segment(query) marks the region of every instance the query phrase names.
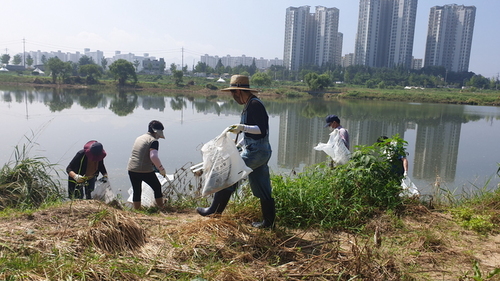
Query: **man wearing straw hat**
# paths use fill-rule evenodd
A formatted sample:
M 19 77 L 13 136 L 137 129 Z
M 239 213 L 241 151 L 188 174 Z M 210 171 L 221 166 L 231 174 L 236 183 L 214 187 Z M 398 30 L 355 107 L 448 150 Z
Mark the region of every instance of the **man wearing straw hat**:
M 243 133 L 243 148 L 241 155 L 246 165 L 253 170 L 248 176 L 249 182 L 253 195 L 259 198 L 261 203 L 261 209 L 263 216 L 263 221 L 252 223 L 252 226 L 259 228 L 270 228 L 274 227 L 275 213 L 275 202 L 272 196 L 272 191 L 268 163 L 272 153 L 269 141 L 269 130 L 268 115 L 264 105 L 254 94 L 259 91 L 250 88 L 248 76 L 240 75 L 232 75 L 230 82 L 230 87 L 221 91 L 230 91 L 233 98 L 237 103 L 244 106 L 241 116 L 240 124 L 230 125 L 230 131 L 236 134 Z M 210 207 L 206 208 L 197 208 L 198 213 L 203 216 L 222 213 L 227 205 L 232 193 L 236 190 L 237 184 L 215 193 L 213 201 Z

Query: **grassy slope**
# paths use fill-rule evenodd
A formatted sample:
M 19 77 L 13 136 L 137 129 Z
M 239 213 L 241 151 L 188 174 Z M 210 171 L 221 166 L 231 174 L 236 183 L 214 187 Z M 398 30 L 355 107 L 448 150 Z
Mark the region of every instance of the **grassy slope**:
M 465 277 L 473 277 L 473 262 L 478 261 L 480 273 L 484 274 L 500 264 L 500 237 L 498 231 L 487 236 L 466 230 L 457 224 L 449 213 L 430 210 L 420 205 L 410 206 L 399 217 L 389 214 L 382 214 L 368 223 L 364 232 L 359 234 L 326 231 L 286 229 L 278 226 L 274 231 L 252 229 L 233 205 L 229 205 L 229 211 L 220 218 L 205 218 L 197 215 L 194 210 L 171 210 L 167 213 L 151 214 L 116 209 L 94 200 L 69 202 L 28 213 L 4 212 L 0 226 L 0 280 L 191 280 L 201 278 L 208 280 L 346 280 L 357 275 L 357 280 L 460 280 L 473 280 Z M 374 232 L 381 238 L 374 242 Z

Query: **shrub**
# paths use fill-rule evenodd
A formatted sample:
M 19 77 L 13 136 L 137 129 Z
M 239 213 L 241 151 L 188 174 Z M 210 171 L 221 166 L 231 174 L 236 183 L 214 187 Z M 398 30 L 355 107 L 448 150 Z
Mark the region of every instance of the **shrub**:
M 207 85 L 206 83 L 206 88 L 210 89 L 211 90 L 218 90 L 218 87 L 212 84 L 208 83 Z
M 370 218 L 378 212 L 384 210 L 396 210 L 402 203 L 402 198 L 398 195 L 401 191 L 401 185 L 399 176 L 391 171 L 391 166 L 384 153 L 384 146 L 370 146 L 360 147 L 352 154 L 352 158 L 347 164 L 331 168 L 325 163 L 315 165 L 294 177 L 273 176 L 273 191 L 277 204 L 277 214 L 281 225 L 303 228 L 316 225 L 322 228 L 347 229 L 358 229 Z M 404 142 L 396 136 L 393 140 L 400 142 Z

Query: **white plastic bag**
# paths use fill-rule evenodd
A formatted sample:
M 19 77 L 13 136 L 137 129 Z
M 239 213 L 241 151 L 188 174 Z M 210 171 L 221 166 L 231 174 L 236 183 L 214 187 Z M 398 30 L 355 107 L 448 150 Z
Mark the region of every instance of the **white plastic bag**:
M 417 187 L 416 186 L 410 179 L 407 175 L 406 178 L 405 176 L 402 180 L 401 188 L 402 186 L 402 191 L 400 194 L 401 197 L 418 197 L 420 196 L 420 192 L 419 192 Z
M 323 151 L 332 158 L 335 163 L 341 165 L 346 164 L 349 160 L 351 156 L 351 152 L 347 148 L 344 143 L 341 137 L 338 129 L 334 129 L 330 134 L 330 137 L 327 143 L 319 143 L 314 149 L 319 151 Z
M 111 188 L 109 179 L 105 182 L 100 181 L 102 180 L 97 180 L 95 184 L 95 187 L 91 194 L 92 199 L 99 200 L 105 202 L 106 204 L 111 202 L 111 201 L 115 199 L 116 195 L 114 193 Z
M 203 145 L 201 149 L 203 157 L 203 183 L 202 196 L 206 196 L 228 187 L 234 184 L 247 176 L 253 170 L 247 166 L 241 157 L 239 152 L 227 129 L 226 129 L 217 137 Z
M 149 185 L 144 182 L 142 182 L 141 189 L 142 187 L 141 198 L 141 206 L 148 207 L 152 207 L 156 205 L 156 203 L 153 190 Z M 173 175 L 169 175 L 167 174 L 165 178 L 158 173 L 155 174 L 160 182 L 163 191 L 163 187 L 173 180 L 174 176 Z M 133 202 L 133 189 L 131 186 L 128 191 L 129 195 L 128 202 Z

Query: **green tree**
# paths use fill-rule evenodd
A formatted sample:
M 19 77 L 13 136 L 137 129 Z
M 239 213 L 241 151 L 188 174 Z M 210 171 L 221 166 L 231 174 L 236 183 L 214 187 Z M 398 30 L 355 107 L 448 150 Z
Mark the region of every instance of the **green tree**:
M 48 61 L 45 55 L 42 55 L 41 60 L 41 61 L 44 66 L 47 62 Z
M 270 77 L 267 73 L 263 72 L 256 72 L 251 78 L 251 83 L 258 86 L 270 86 L 272 82 L 271 78 Z
M 109 67 L 109 70 L 114 77 L 115 80 L 118 80 L 118 84 L 123 87 L 128 79 L 133 79 L 133 84 L 137 83 L 137 77 L 134 66 L 133 64 L 123 59 L 119 59 L 111 64 Z
M 2 54 L 1 60 L 2 64 L 8 64 L 10 60 L 10 55 L 8 54 L 4 54 L 3 56 Z
M 224 65 L 222 63 L 220 58 L 217 63 L 215 68 L 215 72 L 219 74 L 220 75 L 224 73 L 225 69 Z
M 176 85 L 178 86 L 182 83 L 183 79 L 183 72 L 179 70 L 174 70 L 173 74 L 174 80 Z
M 32 56 L 28 54 L 27 58 L 26 59 L 26 64 L 30 67 L 33 65 L 34 61 L 32 57 L 30 57 Z
M 327 74 L 323 74 L 319 75 L 318 74 L 314 72 L 309 72 L 311 73 L 306 74 L 304 78 L 305 81 L 311 91 L 313 91 L 322 90 L 327 87 L 330 86 L 331 82 L 330 78 Z
M 13 59 L 13 63 L 14 65 L 18 65 L 21 64 L 22 60 L 21 55 L 18 54 L 14 56 Z
M 80 58 L 78 62 L 79 66 L 81 66 L 91 64 L 95 64 L 95 63 L 92 57 L 90 57 L 85 55 L 81 57 Z
M 54 57 L 47 60 L 47 67 L 51 72 L 52 79 L 52 83 L 56 84 L 57 77 L 61 77 L 61 79 L 63 79 L 68 76 L 72 73 L 72 68 L 71 63 L 68 62 L 66 63 L 62 61 L 57 57 Z
M 101 78 L 102 74 L 101 68 L 98 65 L 94 64 L 88 64 L 80 66 L 79 71 L 82 76 L 86 76 L 86 80 L 88 84 L 94 84 L 98 83 L 98 79 Z
M 467 82 L 467 86 L 471 86 L 480 89 L 487 89 L 490 85 L 490 80 L 481 75 L 475 75 Z
M 103 70 L 107 70 L 106 69 L 108 62 L 107 58 L 103 57 L 101 61 L 101 65 Z
M 248 71 L 250 74 L 251 75 L 255 74 L 257 70 L 255 59 L 256 58 L 254 58 L 251 65 L 248 67 Z
M 172 63 L 170 66 L 170 70 L 173 75 L 174 73 L 177 69 L 177 65 L 176 67 L 175 63 Z
M 137 60 L 136 59 L 133 63 L 134 68 L 135 66 L 135 71 L 138 71 L 138 68 L 140 64 L 141 63 Z
M 207 71 L 208 65 L 206 63 L 202 62 L 198 62 L 194 69 L 196 71 L 194 72 L 202 73 L 206 73 Z

